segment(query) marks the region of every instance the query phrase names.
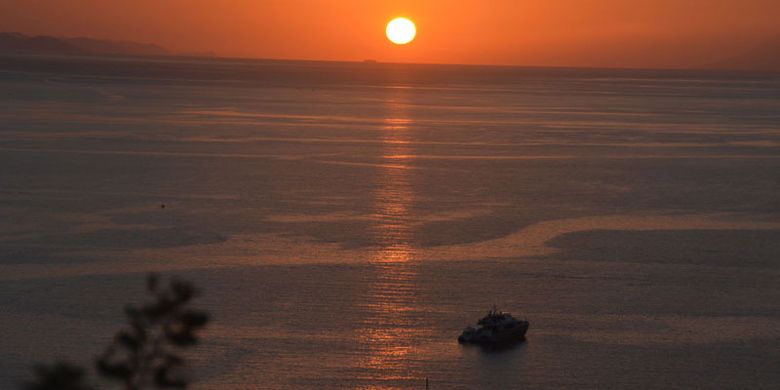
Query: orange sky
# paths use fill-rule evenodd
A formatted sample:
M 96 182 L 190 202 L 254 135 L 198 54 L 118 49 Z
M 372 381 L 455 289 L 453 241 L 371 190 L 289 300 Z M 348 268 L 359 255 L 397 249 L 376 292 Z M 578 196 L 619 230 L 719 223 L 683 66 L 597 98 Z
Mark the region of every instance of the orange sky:
M 341 60 L 377 59 L 381 61 L 582 66 L 694 66 L 722 58 L 751 44 L 780 33 L 780 0 L 368 0 L 0 0 L 0 30 L 66 36 L 84 36 L 152 42 L 178 52 L 213 52 L 219 55 L 248 57 Z M 395 47 L 384 39 L 384 26 L 390 17 L 405 15 L 418 23 L 419 37 L 410 47 Z

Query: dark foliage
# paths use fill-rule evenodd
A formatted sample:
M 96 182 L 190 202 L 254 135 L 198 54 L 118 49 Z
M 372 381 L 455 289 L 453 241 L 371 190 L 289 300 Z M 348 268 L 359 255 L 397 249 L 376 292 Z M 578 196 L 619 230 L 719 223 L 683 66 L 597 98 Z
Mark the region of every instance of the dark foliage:
M 197 292 L 191 284 L 183 281 L 173 280 L 165 287 L 161 287 L 157 276 L 150 275 L 147 282 L 147 289 L 153 300 L 139 307 L 130 305 L 125 309 L 129 327 L 118 332 L 112 344 L 98 358 L 96 364 L 99 375 L 109 380 L 120 382 L 126 390 L 136 390 L 154 388 L 186 388 L 189 383 L 176 372 L 184 365 L 184 359 L 179 355 L 183 349 L 195 345 L 198 340 L 196 332 L 207 324 L 208 318 L 206 313 L 188 308 L 189 304 Z M 51 367 L 43 366 L 36 367 L 37 382 L 26 385 L 27 390 L 92 390 L 92 388 L 83 384 L 84 370 L 78 367 L 63 363 L 59 363 Z
M 159 388 L 187 388 L 187 381 L 175 375 L 175 371 L 183 365 L 183 359 L 176 354 L 182 349 L 197 344 L 196 331 L 205 326 L 209 319 L 205 313 L 187 308 L 188 303 L 196 296 L 196 291 L 192 285 L 186 282 L 174 280 L 165 288 L 161 288 L 158 278 L 153 275 L 148 278 L 147 288 L 154 300 L 140 307 L 128 306 L 125 310 L 130 327 L 118 333 L 114 342 L 97 361 L 97 367 L 100 374 L 108 378 L 122 382 L 127 390 L 134 390 L 153 386 Z
M 64 362 L 58 362 L 50 366 L 44 365 L 37 365 L 34 369 L 36 376 L 36 381 L 25 385 L 24 390 L 94 390 L 93 387 L 84 384 L 85 373 L 83 369 L 77 366 Z

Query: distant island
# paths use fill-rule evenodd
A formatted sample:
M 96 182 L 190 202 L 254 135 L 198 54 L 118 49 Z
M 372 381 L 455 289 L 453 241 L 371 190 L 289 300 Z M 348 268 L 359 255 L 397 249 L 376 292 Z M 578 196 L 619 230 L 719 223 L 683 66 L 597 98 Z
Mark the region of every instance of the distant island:
M 104 40 L 84 37 L 72 38 L 67 38 L 48 36 L 29 36 L 24 34 L 11 32 L 0 32 L 0 54 L 36 54 L 59 55 L 171 55 L 172 53 L 160 46 L 153 44 L 123 41 Z

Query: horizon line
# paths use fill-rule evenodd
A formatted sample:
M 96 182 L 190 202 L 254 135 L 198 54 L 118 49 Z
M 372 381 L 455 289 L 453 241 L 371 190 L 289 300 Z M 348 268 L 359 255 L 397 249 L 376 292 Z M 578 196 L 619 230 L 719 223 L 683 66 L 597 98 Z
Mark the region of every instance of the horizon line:
M 482 63 L 450 63 L 428 62 L 404 62 L 384 61 L 372 59 L 356 60 L 348 60 L 300 58 L 249 57 L 225 55 L 208 55 L 193 53 L 183 53 L 174 52 L 154 55 L 146 54 L 100 53 L 68 54 L 60 54 L 25 52 L 18 52 L 14 53 L 0 53 L 0 57 L 53 57 L 82 58 L 129 58 L 152 59 L 178 59 L 257 62 L 299 62 L 345 64 L 386 65 L 433 66 L 444 66 L 478 68 L 540 69 L 575 70 L 604 70 L 627 71 L 689 71 L 712 72 L 747 73 L 778 74 L 780 70 L 766 69 L 753 69 L 681 66 L 673 67 L 609 66 L 565 65 L 500 64 Z

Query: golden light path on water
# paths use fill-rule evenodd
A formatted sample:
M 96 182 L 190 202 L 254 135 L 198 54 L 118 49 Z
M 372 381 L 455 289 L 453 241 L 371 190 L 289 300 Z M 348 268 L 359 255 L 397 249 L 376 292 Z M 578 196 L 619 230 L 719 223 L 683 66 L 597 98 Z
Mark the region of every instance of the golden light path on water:
M 358 362 L 358 366 L 367 376 L 364 380 L 371 383 L 372 389 L 390 388 L 379 383 L 389 381 L 408 381 L 418 379 L 424 374 L 414 372 L 413 367 L 408 367 L 409 355 L 415 353 L 415 343 L 425 332 L 413 318 L 418 292 L 415 253 L 412 243 L 414 223 L 411 210 L 415 201 L 415 194 L 410 179 L 412 172 L 405 159 L 396 157 L 412 155 L 411 142 L 413 121 L 406 111 L 404 90 L 396 90 L 387 102 L 387 116 L 381 137 L 383 160 L 391 160 L 396 163 L 380 166 L 376 176 L 376 186 L 372 194 L 374 205 L 371 234 L 377 246 L 368 259 L 374 268 L 369 289 L 366 296 L 366 310 L 368 314 L 359 335 L 359 342 L 365 350 L 365 356 Z

